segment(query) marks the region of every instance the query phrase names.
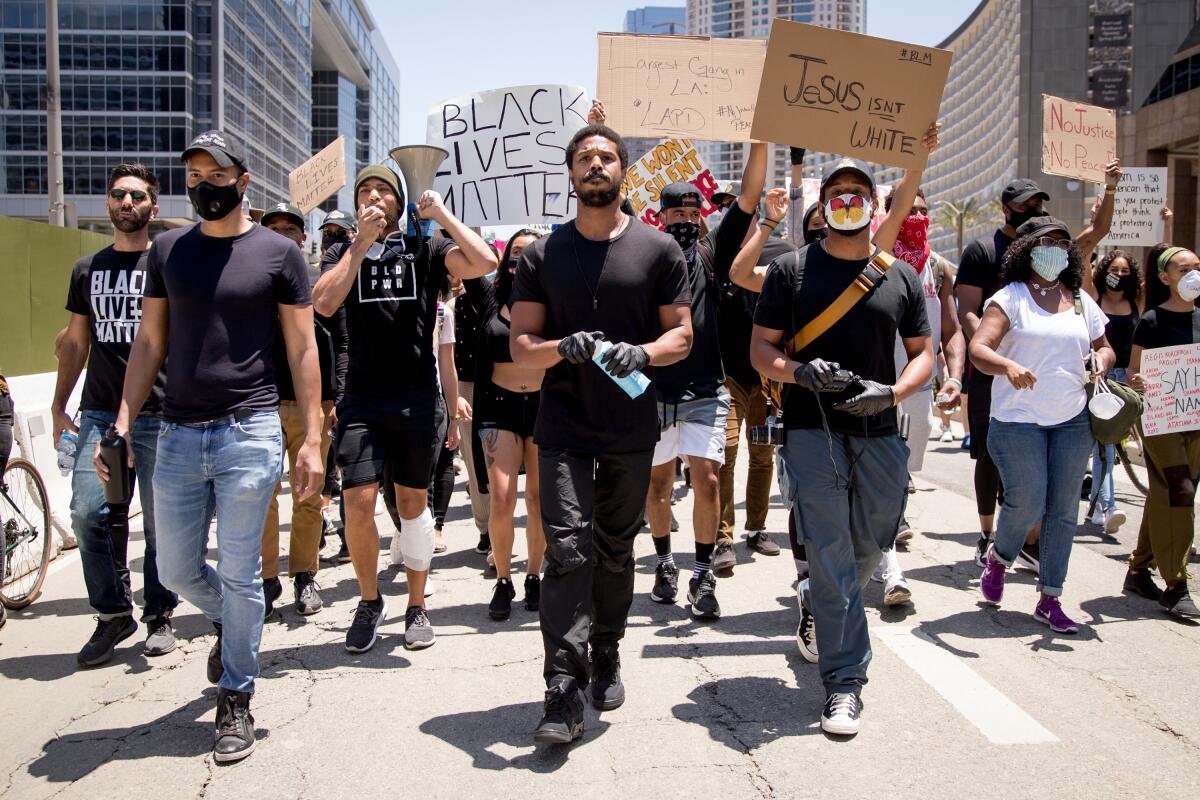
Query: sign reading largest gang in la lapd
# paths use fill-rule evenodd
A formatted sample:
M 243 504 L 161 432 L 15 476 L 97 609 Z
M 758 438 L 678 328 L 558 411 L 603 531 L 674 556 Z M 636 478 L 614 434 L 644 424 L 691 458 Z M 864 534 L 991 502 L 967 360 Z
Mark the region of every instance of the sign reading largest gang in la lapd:
M 508 87 L 452 98 L 432 107 L 428 116 L 427 143 L 447 150 L 449 154 L 436 177 L 433 188 L 441 194 L 448 209 L 468 226 L 564 222 L 575 216 L 575 195 L 569 180 L 565 154 L 566 146 L 575 132 L 586 125 L 590 101 L 583 87 L 563 85 L 531 85 Z

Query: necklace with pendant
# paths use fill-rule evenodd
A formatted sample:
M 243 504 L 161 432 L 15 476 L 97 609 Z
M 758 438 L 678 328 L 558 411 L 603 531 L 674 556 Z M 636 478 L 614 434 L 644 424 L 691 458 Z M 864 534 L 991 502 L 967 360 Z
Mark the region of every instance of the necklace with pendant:
M 1030 283 L 1034 288 L 1038 290 L 1041 296 L 1045 297 L 1050 290 L 1058 288 L 1059 284 L 1059 281 L 1054 281 L 1053 284 L 1043 287 L 1034 280 L 1030 279 Z

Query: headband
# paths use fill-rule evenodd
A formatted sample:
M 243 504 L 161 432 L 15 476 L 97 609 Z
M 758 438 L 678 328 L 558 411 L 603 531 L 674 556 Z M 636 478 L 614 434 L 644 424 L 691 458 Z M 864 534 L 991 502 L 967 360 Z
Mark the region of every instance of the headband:
M 1176 255 L 1187 250 L 1185 247 L 1174 246 L 1168 248 L 1161 253 L 1157 260 L 1156 266 L 1158 272 L 1165 272 L 1170 260 Z

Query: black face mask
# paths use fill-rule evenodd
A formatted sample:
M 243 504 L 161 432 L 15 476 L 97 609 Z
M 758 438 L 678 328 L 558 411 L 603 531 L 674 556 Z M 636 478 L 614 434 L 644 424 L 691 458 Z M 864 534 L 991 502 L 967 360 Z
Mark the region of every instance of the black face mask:
M 343 233 L 322 234 L 321 245 L 322 252 L 326 252 L 332 246 L 341 242 L 348 240 L 348 235 Z
M 664 231 L 673 237 L 680 247 L 685 253 L 693 247 L 698 240 L 700 232 L 700 227 L 698 223 L 687 221 L 682 221 L 669 224 L 665 226 Z
M 805 230 L 804 235 L 805 244 L 812 244 L 824 239 L 828 236 L 828 227 L 823 227 L 812 230 Z
M 1110 290 L 1116 293 L 1124 295 L 1131 287 L 1133 283 L 1132 275 L 1119 275 L 1115 273 L 1108 273 L 1105 278 L 1105 281 Z
M 215 221 L 224 218 L 240 205 L 243 195 L 238 191 L 237 181 L 227 186 L 216 186 L 204 181 L 187 189 L 188 196 L 199 216 L 203 219 L 209 221 Z
M 1032 208 L 1024 211 L 1018 211 L 1009 207 L 1009 224 L 1015 229 L 1028 220 L 1045 214 L 1044 210 L 1039 207 Z

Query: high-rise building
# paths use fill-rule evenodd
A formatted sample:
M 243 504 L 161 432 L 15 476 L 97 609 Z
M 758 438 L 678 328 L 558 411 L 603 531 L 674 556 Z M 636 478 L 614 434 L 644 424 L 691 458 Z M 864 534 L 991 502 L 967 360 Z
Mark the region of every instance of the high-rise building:
M 863 33 L 866 27 L 866 0 L 687 0 L 687 32 L 691 35 L 704 35 L 722 38 L 768 38 L 773 20 L 779 18 L 841 30 Z M 740 179 L 749 145 L 727 143 L 704 143 L 701 148 L 705 160 L 719 182 Z M 789 148 L 772 144 L 766 186 L 783 186 L 791 169 Z M 809 156 L 805 163 L 815 170 L 817 156 Z
M 639 33 L 665 35 L 681 35 L 686 33 L 686 8 L 682 6 L 648 6 L 627 11 L 624 24 L 623 31 L 629 33 Z M 631 159 L 636 160 L 646 153 L 661 140 L 657 139 L 640 137 L 627 137 L 625 141 Z
M 103 197 L 109 169 L 121 160 L 140 160 L 161 178 L 160 219 L 169 226 L 194 221 L 179 154 L 193 135 L 209 128 L 222 128 L 242 143 L 253 179 L 249 191 L 250 204 L 260 207 L 288 198 L 288 173 L 339 134 L 347 134 L 348 183 L 359 163 L 386 158 L 387 149 L 399 143 L 398 98 L 399 73 L 361 0 L 59 0 L 61 94 L 65 196 L 82 228 L 108 226 Z M 0 193 L 0 214 L 34 218 L 47 217 L 45 5 L 41 0 L 0 0 Z M 338 200 L 351 205 L 348 189 Z

